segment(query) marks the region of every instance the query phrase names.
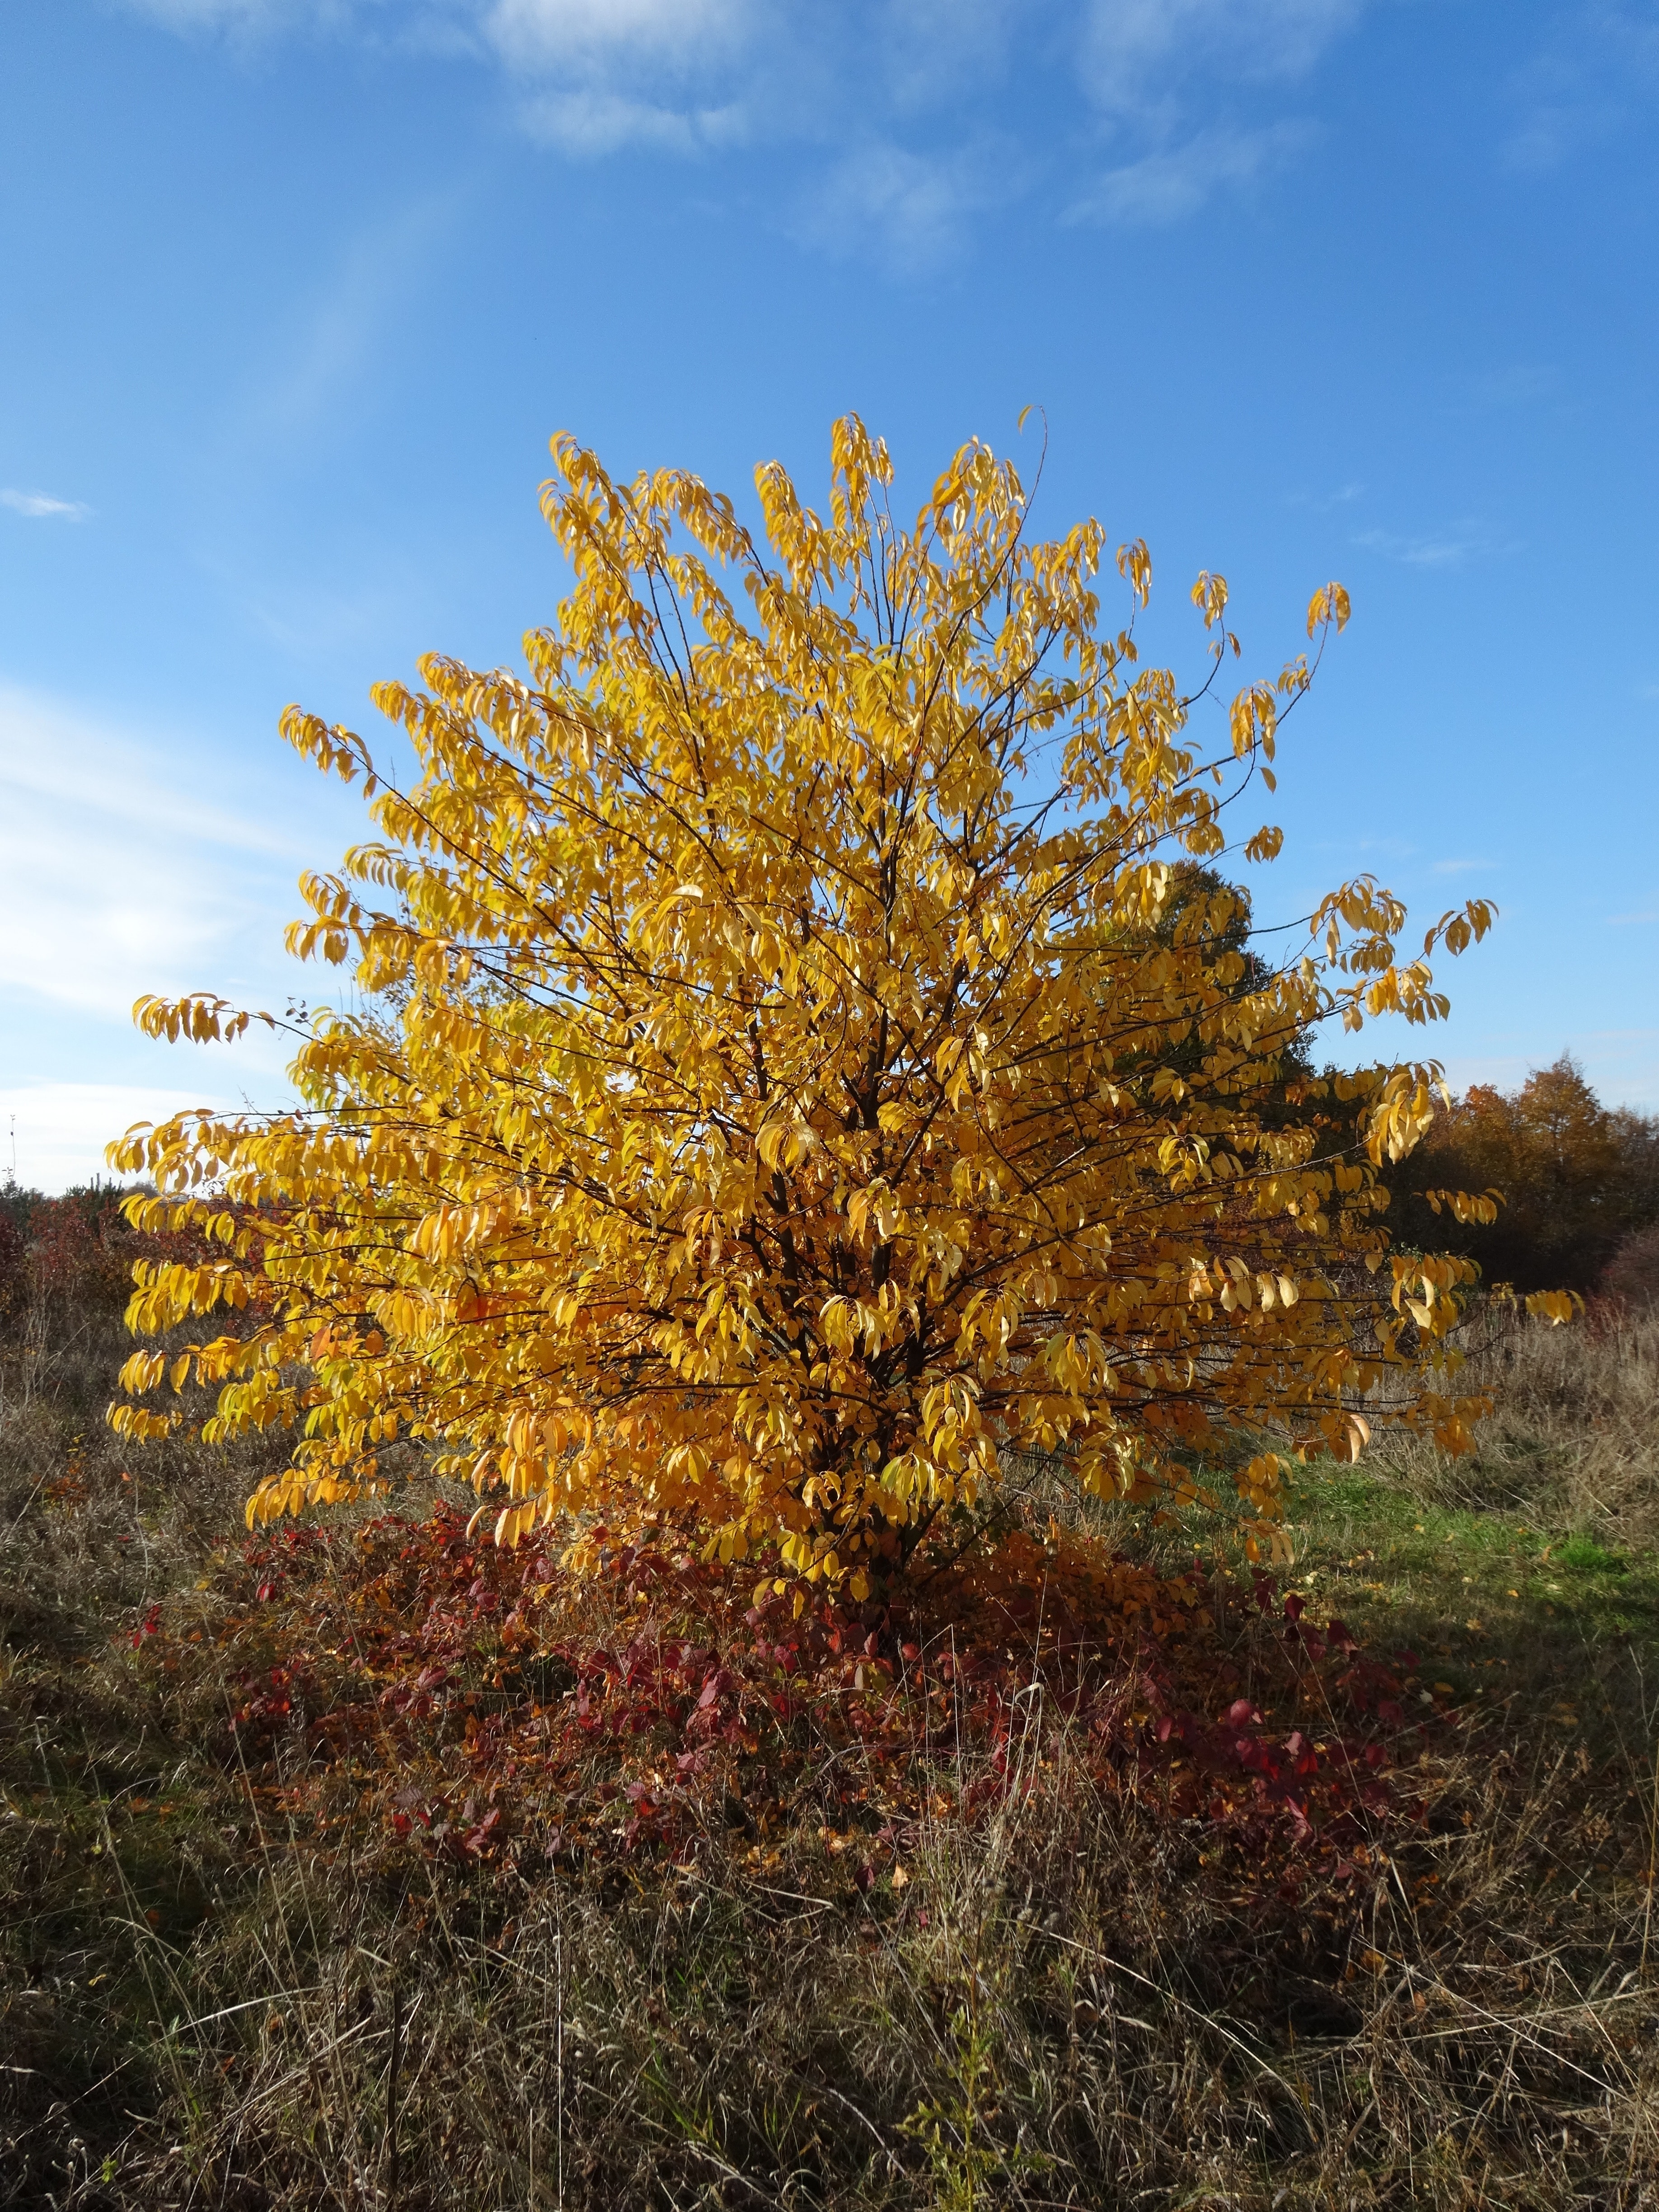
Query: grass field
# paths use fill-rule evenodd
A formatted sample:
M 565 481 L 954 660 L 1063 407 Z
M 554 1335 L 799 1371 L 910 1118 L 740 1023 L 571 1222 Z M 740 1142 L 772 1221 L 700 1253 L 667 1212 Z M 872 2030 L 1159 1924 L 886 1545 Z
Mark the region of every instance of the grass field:
M 1120 1641 L 1090 1674 L 1042 1611 L 994 1626 L 1012 1698 L 970 1664 L 968 1584 L 884 1644 L 831 1623 L 793 1659 L 708 1581 L 519 1590 L 421 1501 L 278 1552 L 244 1546 L 238 1507 L 258 1469 L 180 1442 L 125 1457 L 98 1420 L 121 1342 L 108 1313 L 15 1336 L 0 1431 L 0 2203 L 64 2206 L 658 2206 L 1636 2207 L 1659 2199 L 1659 1929 L 1652 1923 L 1659 1745 L 1659 1486 L 1653 1438 L 1659 1324 L 1521 1336 L 1481 1354 L 1501 1401 L 1473 1463 L 1379 1449 L 1358 1469 L 1311 1469 L 1291 1509 L 1295 1563 L 1261 1593 L 1217 1521 L 1152 1534 L 1114 1523 Z M 1285 1737 L 1355 1748 L 1307 1787 L 1308 1832 L 1240 1769 L 1158 1748 L 1157 1715 L 1204 1700 L 1218 1743 L 1231 1711 L 1255 1759 Z M 585 1689 L 624 1648 L 653 1657 L 635 1733 L 583 1734 Z M 1362 1712 L 1343 1634 L 1319 1658 L 1333 1617 L 1376 1662 L 1379 1690 Z M 769 1734 L 762 1704 L 794 1663 L 803 1692 Z

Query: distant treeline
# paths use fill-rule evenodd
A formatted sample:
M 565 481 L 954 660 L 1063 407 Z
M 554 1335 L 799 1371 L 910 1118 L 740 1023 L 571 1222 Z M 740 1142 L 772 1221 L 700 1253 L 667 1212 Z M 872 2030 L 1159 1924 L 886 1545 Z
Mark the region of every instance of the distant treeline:
M 1415 1250 L 1456 1250 L 1479 1261 L 1487 1284 L 1510 1284 L 1521 1291 L 1557 1287 L 1641 1300 L 1659 1296 L 1659 1117 L 1603 1106 L 1572 1059 L 1565 1055 L 1511 1092 L 1475 1085 L 1441 1117 L 1415 1152 L 1390 1172 L 1389 1222 L 1398 1244 Z M 114 1304 L 125 1301 L 134 1258 L 160 1253 L 157 1241 L 137 1237 L 119 1213 L 120 1186 L 98 1181 L 52 1198 L 12 1184 L 0 1185 L 0 1326 L 35 1295 Z M 1459 1224 L 1447 1207 L 1437 1211 L 1425 1194 L 1453 1189 L 1502 1195 L 1498 1220 L 1491 1226 Z
M 1553 1287 L 1643 1298 L 1659 1292 L 1659 1118 L 1603 1106 L 1571 1057 L 1565 1055 L 1511 1092 L 1475 1085 L 1441 1117 L 1419 1148 L 1388 1176 L 1393 1198 L 1387 1218 L 1398 1243 L 1416 1249 L 1455 1249 L 1478 1261 L 1488 1284 L 1509 1283 L 1522 1291 Z M 1445 1208 L 1437 1212 L 1425 1194 L 1444 1189 L 1498 1193 L 1503 1200 L 1495 1224 L 1460 1225 Z
M 122 1304 L 131 1290 L 131 1268 L 141 1243 L 119 1212 L 122 1186 L 96 1182 L 52 1197 L 9 1182 L 0 1185 L 0 1326 L 16 1318 L 33 1300 L 56 1299 L 76 1304 Z

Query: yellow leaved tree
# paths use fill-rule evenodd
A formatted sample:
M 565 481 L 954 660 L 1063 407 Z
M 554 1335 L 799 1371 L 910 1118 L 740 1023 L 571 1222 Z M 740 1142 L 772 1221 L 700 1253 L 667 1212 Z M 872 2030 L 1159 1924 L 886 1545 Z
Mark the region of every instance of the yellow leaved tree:
M 1125 620 L 1102 623 L 1097 524 L 1039 543 L 1017 471 L 975 442 L 959 452 L 911 530 L 892 520 L 889 456 L 853 417 L 836 425 L 829 518 L 805 507 L 781 466 L 757 471 L 763 538 L 694 477 L 660 471 L 624 488 L 564 437 L 543 506 L 575 579 L 554 625 L 526 638 L 527 676 L 424 659 L 422 690 L 382 686 L 375 702 L 412 740 L 420 771 L 405 791 L 382 780 L 360 737 L 291 708 L 283 732 L 324 770 L 363 781 L 380 837 L 306 879 L 291 949 L 350 969 L 356 1009 L 313 1017 L 293 1062 L 301 1108 L 270 1117 L 189 1115 L 130 1133 L 111 1158 L 156 1188 L 129 1208 L 137 1226 L 191 1231 L 196 1257 L 141 1267 L 130 1321 L 143 1334 L 242 1308 L 221 1335 L 127 1362 L 115 1426 L 143 1437 L 179 1419 L 137 1402 L 166 1381 L 219 1386 L 210 1437 L 284 1425 L 299 1431 L 290 1466 L 250 1501 L 251 1520 L 386 1485 L 417 1454 L 477 1485 L 504 1541 L 568 1515 L 573 1540 L 667 1519 L 780 1577 L 867 1586 L 898 1570 L 937 1518 L 992 1492 L 1013 1452 L 1060 1453 L 1091 1492 L 1182 1496 L 1206 1448 L 1247 1428 L 1275 1440 L 1238 1477 L 1255 1522 L 1272 1522 L 1286 1451 L 1359 1449 L 1368 1392 L 1389 1372 L 1391 1417 L 1462 1438 L 1443 1345 L 1471 1267 L 1389 1253 L 1378 1175 L 1431 1121 L 1437 1069 L 1394 1066 L 1322 1084 L 1307 1075 L 1304 1042 L 1320 1022 L 1442 1013 L 1425 959 L 1395 957 L 1404 909 L 1369 878 L 1333 892 L 1289 955 L 1271 964 L 1243 942 L 1244 905 L 1212 867 L 1252 785 L 1272 786 L 1276 723 L 1310 680 L 1305 659 L 1219 708 L 1211 691 L 1231 650 L 1221 579 L 1199 579 L 1210 680 L 1194 697 L 1137 658 L 1133 618 L 1151 589 L 1145 547 L 1119 551 Z M 139 1005 L 150 1034 L 234 1035 L 250 1017 L 198 998 Z M 1455 952 L 1491 919 L 1478 902 L 1428 934 Z M 1308 616 L 1321 647 L 1348 601 L 1331 585 Z M 1261 828 L 1243 856 L 1271 860 L 1279 833 Z

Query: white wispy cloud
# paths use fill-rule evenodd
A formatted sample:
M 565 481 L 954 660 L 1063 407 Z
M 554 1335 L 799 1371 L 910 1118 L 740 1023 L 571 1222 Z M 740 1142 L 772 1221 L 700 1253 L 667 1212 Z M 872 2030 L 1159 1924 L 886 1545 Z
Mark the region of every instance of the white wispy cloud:
M 495 54 L 512 69 L 529 72 L 577 70 L 621 55 L 651 63 L 672 55 L 688 60 L 740 43 L 747 19 L 763 16 L 766 0 L 116 0 L 118 6 L 180 33 L 217 33 L 236 40 L 353 32 L 377 46 Z
M 1473 559 L 1516 550 L 1498 539 L 1484 526 L 1468 521 L 1440 531 L 1410 536 L 1374 527 L 1356 534 L 1352 541 L 1356 546 L 1404 565 L 1428 568 L 1459 568 Z
M 893 267 L 908 270 L 936 262 L 960 243 L 975 214 L 994 204 L 1018 185 L 1007 166 L 998 174 L 983 152 L 959 151 L 938 156 L 879 141 L 857 149 L 835 165 L 823 185 L 813 194 L 798 227 L 802 235 L 835 254 L 853 253 L 873 246 Z
M 1285 123 L 1255 131 L 1209 130 L 1200 132 L 1182 144 L 1154 151 L 1103 173 L 1087 193 L 1066 210 L 1066 222 L 1145 228 L 1166 225 L 1195 216 L 1217 194 L 1242 191 L 1267 173 L 1283 165 L 1307 143 L 1312 132 L 1306 124 Z
M 746 136 L 746 113 L 742 105 L 682 109 L 667 103 L 630 98 L 599 84 L 571 88 L 552 88 L 526 96 L 520 104 L 520 117 L 531 135 L 578 157 L 600 157 L 634 145 L 679 155 L 730 146 Z
M 858 0 L 815 11 L 772 0 L 125 0 L 172 28 L 240 37 L 352 28 L 366 41 L 491 60 L 501 71 L 514 114 L 526 131 L 572 157 L 595 158 L 635 150 L 696 160 L 763 144 L 793 146 L 802 164 L 796 230 L 832 251 L 854 235 L 872 241 L 896 267 L 947 255 L 979 210 L 1019 195 L 1040 174 L 1052 206 L 1080 221 L 1146 225 L 1180 222 L 1284 164 L 1310 138 L 1310 126 L 1285 115 L 1261 122 L 1259 87 L 1304 80 L 1333 44 L 1360 21 L 1373 0 Z M 1053 90 L 1009 175 L 970 150 L 993 137 L 1010 143 L 1024 100 L 1006 94 L 1039 86 Z M 1113 141 L 1110 163 L 1080 189 L 1076 173 L 1104 130 Z
M 1000 83 L 1014 62 L 1017 39 L 1023 58 L 1030 59 L 1036 34 L 1050 39 L 1061 11 L 1044 8 L 1042 0 L 883 0 L 872 12 L 871 35 L 860 42 L 866 52 L 878 52 L 886 95 L 899 112 L 915 112 L 958 100 L 988 84 Z
M 733 145 L 748 135 L 749 61 L 764 16 L 756 0 L 493 0 L 479 15 L 483 35 L 519 88 L 518 115 L 527 131 L 568 155 L 591 159 L 632 147 L 686 155 Z
M 1310 71 L 1334 41 L 1359 21 L 1367 0 L 1093 0 L 1085 11 L 1080 55 L 1085 83 L 1094 100 L 1110 112 L 1134 112 L 1163 100 L 1189 80 L 1207 76 L 1259 82 L 1294 79 Z
M 7 488 L 0 490 L 0 504 L 28 519 L 59 519 L 77 521 L 86 519 L 93 510 L 84 502 L 64 500 L 39 491 L 29 492 Z
M 240 401 L 237 416 L 241 437 L 259 441 L 309 435 L 354 381 L 366 381 L 380 343 L 416 293 L 435 246 L 459 210 L 453 195 L 422 198 L 356 232 L 309 295 L 284 304 L 274 341 L 262 347 L 259 369 Z
M 1502 151 L 1509 166 L 1524 172 L 1547 173 L 1615 133 L 1634 110 L 1659 94 L 1659 19 L 1649 0 L 1578 0 L 1578 4 L 1556 9 L 1541 37 L 1515 69 L 1507 87 L 1513 122 Z
M 125 1024 L 134 1000 L 145 992 L 228 988 L 237 977 L 270 980 L 281 965 L 281 927 L 299 902 L 292 884 L 301 863 L 317 857 L 285 832 L 233 806 L 193 796 L 179 761 L 36 694 L 0 687 L 0 999 Z
M 483 15 L 488 33 L 499 50 L 519 66 L 564 68 L 574 61 L 631 52 L 659 59 L 673 57 L 685 64 L 738 48 L 753 28 L 754 12 L 748 0 L 495 0 Z
M 1358 24 L 1369 0 L 1089 0 L 1078 51 L 1080 84 L 1128 158 L 1114 161 L 1066 208 L 1066 220 L 1127 228 L 1164 226 L 1191 219 L 1217 198 L 1241 193 L 1285 166 L 1315 141 L 1318 127 L 1308 118 L 1281 115 L 1271 123 L 1229 119 L 1241 87 L 1253 88 L 1252 106 L 1260 110 L 1260 87 L 1305 79 L 1334 41 Z
M 519 117 L 532 134 L 579 158 L 603 156 L 630 147 L 685 155 L 731 144 L 746 136 L 750 54 L 762 26 L 762 12 L 751 0 L 493 0 L 480 17 L 483 35 L 520 87 Z
M 483 38 L 514 75 L 540 91 L 523 109 L 532 127 L 582 153 L 637 143 L 686 153 L 767 137 L 830 146 L 870 131 L 873 115 L 907 116 L 981 96 L 1006 76 L 1018 29 L 1045 21 L 1039 0 L 863 0 L 863 4 L 812 13 L 770 0 L 486 0 L 477 16 Z

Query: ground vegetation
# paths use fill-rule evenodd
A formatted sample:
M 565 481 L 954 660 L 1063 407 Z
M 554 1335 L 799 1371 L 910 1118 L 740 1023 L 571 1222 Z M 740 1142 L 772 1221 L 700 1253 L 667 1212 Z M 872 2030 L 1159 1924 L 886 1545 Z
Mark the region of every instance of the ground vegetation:
M 236 1534 L 238 1505 L 283 1439 L 169 1437 L 137 1455 L 99 1421 L 123 1346 L 119 1214 L 96 1198 L 20 1207 L 24 1277 L 0 1339 L 0 2202 L 104 2212 L 155 2207 L 1640 2207 L 1659 2168 L 1659 1980 L 1653 1923 L 1659 1597 L 1655 1323 L 1609 1307 L 1570 1331 L 1498 1325 L 1468 1349 L 1498 1408 L 1461 1460 L 1403 1438 L 1358 1463 L 1312 1468 L 1290 1500 L 1288 1565 L 1252 1570 L 1224 1512 L 1160 1528 L 1028 1462 L 981 1538 L 901 1613 L 821 1591 L 812 1607 L 757 1609 L 748 1575 L 629 1541 L 577 1578 L 544 1535 L 507 1552 L 466 1531 L 474 1495 L 453 1483 Z

